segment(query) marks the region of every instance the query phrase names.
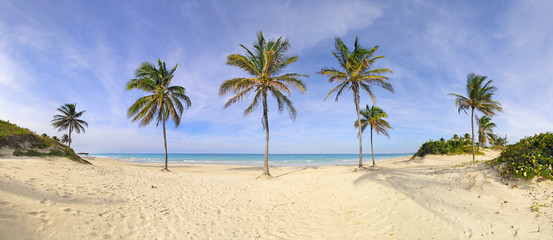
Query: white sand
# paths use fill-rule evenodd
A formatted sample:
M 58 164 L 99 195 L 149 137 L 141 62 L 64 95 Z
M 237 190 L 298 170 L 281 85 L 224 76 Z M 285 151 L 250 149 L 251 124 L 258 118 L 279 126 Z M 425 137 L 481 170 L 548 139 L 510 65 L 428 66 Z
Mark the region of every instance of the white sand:
M 144 165 L 97 158 L 91 161 L 95 166 L 77 164 L 65 159 L 0 158 L 0 239 L 251 239 L 553 239 L 553 183 L 549 181 L 522 181 L 504 180 L 485 164 L 470 164 L 471 156 L 454 157 L 434 156 L 419 160 L 399 159 L 377 162 L 377 169 L 354 172 L 353 166 L 270 168 L 274 178 L 270 180 L 255 179 L 262 171 L 259 167 L 170 165 L 171 172 L 161 172 L 161 165 Z M 544 205 L 537 212 L 530 209 L 537 203 Z

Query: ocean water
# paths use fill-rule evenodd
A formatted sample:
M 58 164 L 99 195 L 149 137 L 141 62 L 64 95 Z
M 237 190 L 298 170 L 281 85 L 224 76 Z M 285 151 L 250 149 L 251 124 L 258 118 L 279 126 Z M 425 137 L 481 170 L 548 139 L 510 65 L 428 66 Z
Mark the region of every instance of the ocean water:
M 269 154 L 269 166 L 320 166 L 343 165 L 348 165 L 357 164 L 359 160 L 359 154 Z M 263 166 L 264 154 L 168 154 L 168 163 L 191 164 L 207 164 L 230 165 L 259 166 Z M 98 157 L 106 157 L 123 161 L 143 163 L 164 163 L 164 154 L 131 154 L 123 153 L 121 154 L 91 154 L 91 156 Z M 375 154 L 375 161 L 380 160 L 403 157 L 412 155 L 412 153 L 403 153 L 401 154 Z M 364 163 L 368 163 L 372 161 L 370 153 L 362 155 Z

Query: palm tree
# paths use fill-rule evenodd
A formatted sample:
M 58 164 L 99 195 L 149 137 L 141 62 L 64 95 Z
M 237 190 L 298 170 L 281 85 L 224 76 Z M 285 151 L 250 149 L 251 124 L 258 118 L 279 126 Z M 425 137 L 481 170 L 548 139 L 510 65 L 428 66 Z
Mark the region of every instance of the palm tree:
M 494 145 L 505 146 L 508 144 L 507 137 L 507 135 L 504 136 L 506 137 L 501 138 L 503 137 L 497 137 L 496 142 L 495 140 Z
M 507 136 L 503 137 L 499 137 L 499 136 L 495 134 L 491 134 L 490 136 L 489 143 L 493 145 L 494 146 L 506 146 L 507 142 Z
M 329 77 L 329 82 L 332 83 L 335 81 L 339 84 L 331 90 L 325 98 L 325 100 L 334 92 L 336 92 L 335 102 L 344 90 L 351 90 L 353 94 L 357 117 L 359 126 L 361 123 L 359 104 L 360 98 L 359 93 L 361 89 L 368 93 L 374 103 L 375 97 L 371 87 L 374 85 L 379 86 L 393 93 L 394 91 L 388 77 L 382 76 L 382 74 L 393 72 L 387 68 L 371 69 L 373 63 L 385 56 L 374 56 L 379 46 L 376 46 L 369 50 L 360 46 L 356 37 L 354 44 L 354 48 L 351 52 L 339 37 L 335 37 L 335 50 L 332 54 L 340 64 L 340 69 L 330 68 L 322 68 L 319 73 Z M 359 168 L 363 168 L 362 155 L 362 138 L 361 129 L 359 129 Z
M 137 89 L 147 92 L 149 95 L 139 98 L 128 108 L 128 117 L 135 121 L 140 120 L 139 126 L 142 127 L 148 125 L 155 119 L 157 127 L 161 121 L 163 128 L 163 132 L 165 156 L 165 166 L 164 171 L 168 171 L 167 141 L 166 138 L 166 122 L 170 117 L 178 128 L 180 124 L 181 118 L 183 111 L 191 106 L 191 102 L 189 98 L 185 93 L 185 88 L 180 86 L 170 86 L 178 65 L 177 63 L 172 69 L 167 69 L 165 62 L 158 59 L 158 64 L 157 69 L 154 64 L 147 62 L 143 62 L 139 68 L 135 72 L 135 78 L 130 80 L 127 84 L 126 90 Z
M 52 136 L 51 138 L 56 141 L 58 142 L 61 140 L 56 136 Z
M 471 139 L 471 135 L 469 133 L 465 133 L 463 136 L 463 139 L 466 140 L 470 140 Z
M 485 146 L 487 141 L 492 139 L 494 134 L 493 135 L 493 130 L 492 128 L 496 127 L 496 124 L 491 121 L 491 117 L 487 116 L 484 116 L 480 118 L 476 117 L 478 125 L 478 140 L 479 144 L 483 147 Z
M 458 108 L 459 113 L 463 110 L 466 114 L 469 109 L 471 110 L 472 144 L 473 156 L 473 161 L 475 161 L 474 138 L 474 126 L 475 110 L 477 110 L 488 116 L 492 116 L 496 115 L 496 111 L 502 112 L 503 110 L 499 102 L 492 100 L 492 98 L 497 88 L 491 85 L 494 80 L 487 80 L 487 76 L 482 76 L 471 73 L 467 75 L 466 90 L 466 97 L 460 94 L 450 93 L 448 94 L 456 97 L 455 104 Z
M 62 143 L 68 143 L 69 141 L 69 136 L 67 134 L 63 134 L 61 140 Z
M 68 136 L 67 140 L 68 146 L 69 148 L 73 140 L 71 136 L 73 131 L 74 131 L 78 134 L 85 131 L 84 127 L 88 127 L 88 123 L 86 121 L 79 119 L 83 114 L 86 110 L 79 112 L 76 111 L 76 103 L 72 104 L 65 104 L 58 108 L 57 109 L 61 114 L 54 115 L 51 124 L 54 128 L 56 128 L 60 131 L 68 129 Z
M 459 136 L 456 134 L 454 134 L 452 138 L 454 140 L 459 140 Z
M 289 50 L 290 46 L 287 40 L 283 40 L 280 36 L 276 41 L 272 40 L 266 41 L 261 32 L 258 32 L 256 41 L 253 45 L 254 49 L 251 50 L 240 44 L 246 51 L 246 55 L 236 54 L 228 55 L 226 65 L 235 66 L 245 71 L 249 76 L 230 79 L 223 82 L 220 87 L 219 94 L 221 97 L 230 93 L 236 94 L 225 103 L 224 108 L 226 108 L 242 99 L 252 93 L 255 93 L 252 103 L 244 110 L 244 116 L 248 115 L 254 111 L 261 102 L 263 109 L 262 126 L 266 133 L 266 138 L 263 176 L 270 177 L 268 162 L 269 132 L 268 111 L 267 97 L 270 94 L 276 98 L 279 112 L 287 110 L 291 119 L 294 120 L 296 116 L 296 110 L 288 97 L 290 96 L 290 86 L 296 89 L 300 92 L 306 92 L 306 86 L 300 78 L 309 76 L 296 73 L 288 73 L 280 75 L 284 68 L 298 60 L 297 56 L 289 56 L 284 54 Z
M 365 109 L 360 112 L 362 119 L 360 122 L 361 126 L 361 130 L 363 133 L 367 126 L 370 126 L 371 134 L 371 144 L 372 162 L 375 167 L 375 163 L 373 147 L 373 128 L 377 134 L 381 133 L 385 136 L 389 138 L 389 133 L 388 135 L 387 129 L 393 129 L 385 119 L 389 116 L 380 108 L 373 105 L 371 108 L 367 105 Z M 359 122 L 355 120 L 354 126 L 358 129 Z

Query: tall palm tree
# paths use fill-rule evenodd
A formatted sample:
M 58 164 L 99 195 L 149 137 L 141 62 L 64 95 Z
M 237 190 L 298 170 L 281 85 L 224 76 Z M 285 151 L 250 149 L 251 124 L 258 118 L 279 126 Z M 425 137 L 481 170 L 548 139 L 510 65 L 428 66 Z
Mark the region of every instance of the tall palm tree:
M 53 119 L 50 124 L 59 131 L 68 130 L 68 137 L 67 139 L 68 145 L 70 148 L 72 141 L 72 137 L 71 137 L 73 130 L 78 134 L 85 131 L 84 127 L 88 127 L 88 123 L 86 121 L 79 119 L 83 114 L 86 110 L 78 112 L 76 110 L 76 103 L 72 104 L 64 104 L 56 110 L 62 114 L 53 115 Z
M 266 133 L 266 139 L 263 176 L 270 177 L 268 162 L 269 132 L 268 109 L 267 98 L 269 94 L 276 98 L 279 112 L 287 110 L 291 119 L 294 120 L 296 116 L 296 110 L 288 97 L 290 96 L 290 86 L 296 89 L 300 92 L 306 92 L 306 86 L 300 78 L 309 76 L 296 73 L 288 73 L 280 75 L 283 70 L 289 65 L 297 61 L 297 56 L 289 56 L 284 54 L 291 48 L 288 42 L 280 37 L 275 41 L 273 40 L 266 41 L 261 32 L 258 32 L 256 41 L 253 45 L 253 49 L 251 50 L 240 44 L 246 51 L 246 55 L 236 54 L 228 55 L 226 65 L 235 66 L 245 71 L 250 76 L 230 79 L 223 82 L 220 87 L 219 94 L 221 97 L 230 93 L 236 94 L 225 103 L 224 108 L 226 108 L 242 99 L 252 93 L 255 94 L 251 103 L 244 111 L 245 116 L 253 112 L 261 102 L 263 109 L 262 125 Z
M 479 145 L 483 147 L 485 146 L 487 141 L 491 141 L 493 138 L 494 133 L 492 128 L 496 127 L 496 124 L 491 121 L 491 117 L 487 116 L 484 116 L 480 118 L 476 117 L 478 125 L 478 139 Z
M 175 124 L 175 128 L 180 125 L 182 114 L 185 108 L 187 109 L 191 106 L 191 102 L 189 98 L 185 93 L 185 88 L 181 86 L 170 85 L 178 65 L 177 63 L 172 69 L 167 69 L 165 62 L 158 59 L 158 64 L 157 69 L 154 64 L 147 62 L 143 62 L 139 68 L 135 72 L 135 78 L 130 80 L 127 84 L 126 90 L 136 89 L 141 90 L 150 94 L 139 98 L 128 108 L 128 117 L 135 121 L 140 120 L 139 126 L 142 127 L 148 125 L 155 119 L 157 127 L 161 121 L 163 128 L 163 132 L 165 156 L 165 166 L 164 171 L 168 171 L 167 141 L 166 138 L 166 121 L 170 118 Z
M 456 97 L 455 104 L 458 108 L 458 112 L 464 111 L 466 114 L 469 109 L 471 112 L 472 144 L 473 156 L 473 161 L 475 161 L 474 136 L 474 126 L 475 110 L 477 110 L 488 116 L 492 116 L 496 115 L 496 111 L 502 112 L 503 110 L 500 103 L 492 99 L 493 96 L 497 88 L 491 85 L 494 80 L 487 80 L 487 76 L 482 76 L 471 73 L 467 75 L 466 90 L 466 96 L 460 95 L 461 94 L 450 93 L 448 94 Z
M 332 54 L 340 64 L 340 69 L 330 68 L 323 67 L 319 73 L 329 77 L 329 82 L 332 83 L 336 81 L 339 84 L 331 90 L 325 98 L 325 100 L 334 92 L 336 92 L 335 102 L 344 90 L 352 90 L 356 112 L 359 126 L 361 123 L 359 104 L 360 99 L 359 93 L 361 89 L 368 93 L 374 103 L 375 97 L 371 87 L 378 86 L 390 92 L 394 92 L 393 88 L 387 77 L 382 74 L 393 72 L 386 68 L 371 69 L 373 63 L 385 56 L 374 56 L 379 46 L 376 46 L 369 50 L 360 46 L 356 37 L 353 50 L 350 51 L 340 38 L 335 37 L 335 50 Z M 359 168 L 363 168 L 362 153 L 362 138 L 361 129 L 359 129 Z
M 382 134 L 389 138 L 388 129 L 393 129 L 385 119 L 389 116 L 380 108 L 373 105 L 371 108 L 367 105 L 365 109 L 360 112 L 362 118 L 360 122 L 356 121 L 354 124 L 355 128 L 359 128 L 359 122 L 361 125 L 361 130 L 363 133 L 367 126 L 369 126 L 371 131 L 371 147 L 372 161 L 374 167 L 375 165 L 374 153 L 373 146 L 373 128 L 377 134 Z

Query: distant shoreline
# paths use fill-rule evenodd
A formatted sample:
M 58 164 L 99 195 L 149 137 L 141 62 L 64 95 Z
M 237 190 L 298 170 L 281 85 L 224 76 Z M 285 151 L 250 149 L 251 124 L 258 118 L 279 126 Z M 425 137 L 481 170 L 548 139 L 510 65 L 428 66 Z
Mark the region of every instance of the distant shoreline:
M 324 166 L 347 165 L 358 164 L 359 158 L 358 154 L 269 154 L 269 161 L 271 166 L 280 167 Z M 201 153 L 199 154 L 168 154 L 168 161 L 170 164 L 213 165 L 227 165 L 250 166 L 262 166 L 264 154 L 219 154 Z M 120 161 L 138 163 L 162 163 L 164 160 L 164 154 L 137 154 L 129 153 L 109 154 L 93 153 L 89 156 L 100 158 L 108 158 Z M 379 161 L 399 158 L 410 157 L 413 153 L 398 153 L 396 154 L 375 154 L 375 161 Z M 369 153 L 363 156 L 363 161 L 367 163 L 373 160 L 370 153 Z

